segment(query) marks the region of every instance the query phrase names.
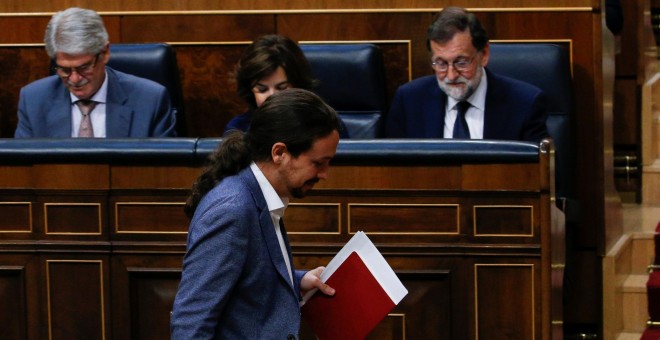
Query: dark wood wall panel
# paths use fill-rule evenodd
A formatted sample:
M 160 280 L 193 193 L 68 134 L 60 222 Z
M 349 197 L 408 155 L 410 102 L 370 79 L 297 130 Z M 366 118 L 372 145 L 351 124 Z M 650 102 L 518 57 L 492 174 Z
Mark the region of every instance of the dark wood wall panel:
M 535 228 L 535 222 L 533 206 L 505 206 L 490 205 L 486 206 L 474 206 L 474 232 L 475 236 L 496 236 L 511 237 L 515 236 L 520 237 L 533 237 Z
M 31 186 L 36 189 L 63 189 L 72 190 L 95 189 L 100 190 L 109 188 L 110 171 L 108 165 L 88 164 L 79 164 L 79 166 L 73 167 L 63 164 L 52 164 L 48 165 L 35 165 L 34 167 L 37 171 L 32 172 L 32 179 Z
M 496 264 L 475 264 L 475 298 L 477 339 L 534 339 L 536 331 L 540 324 L 534 317 L 537 306 L 527 297 L 534 296 L 535 288 L 534 265 Z
M 100 235 L 102 232 L 101 203 L 44 203 L 45 234 L 54 235 L 71 234 L 86 235 Z
M 125 16 L 121 18 L 122 35 L 120 40 L 127 43 L 134 42 L 243 42 L 249 42 L 261 35 L 276 32 L 275 19 L 274 14 L 229 15 L 215 15 L 211 14 L 203 15 L 182 15 L 147 15 Z
M 614 113 L 618 113 L 613 116 L 613 138 L 616 144 L 625 145 L 637 145 L 639 136 L 639 113 L 641 109 L 637 99 L 640 97 L 640 91 L 641 87 L 637 85 L 637 79 L 633 78 L 619 78 L 615 83 Z
M 278 32 L 301 41 L 358 41 L 389 40 L 410 42 L 409 51 L 385 62 L 388 68 L 394 67 L 400 69 L 408 66 L 412 67 L 412 79 L 422 74 L 430 74 L 431 70 L 428 63 L 429 59 L 425 44 L 426 31 L 434 13 L 349 13 L 344 15 L 326 14 L 294 14 L 278 15 Z
M 120 233 L 187 233 L 189 220 L 183 213 L 184 202 L 117 202 L 115 205 L 115 213 L 116 219 L 115 232 Z
M 353 0 L 342 0 L 320 1 L 299 0 L 276 2 L 265 0 L 259 0 L 246 2 L 239 0 L 227 0 L 219 2 L 212 0 L 187 1 L 181 2 L 156 2 L 149 0 L 142 0 L 138 1 L 124 0 L 110 2 L 99 0 L 87 0 L 84 5 L 99 11 L 167 11 L 232 10 L 240 11 L 251 10 L 264 11 L 309 9 L 320 10 L 333 9 L 340 10 L 351 9 L 355 10 L 388 9 L 440 8 L 444 6 L 454 5 L 468 7 L 504 8 L 509 7 L 531 8 L 546 7 L 555 8 L 600 6 L 599 2 L 592 0 L 558 0 L 554 1 L 540 0 L 521 0 L 517 1 L 497 0 L 482 1 L 478 0 L 443 1 L 423 0 L 410 0 L 406 1 L 386 0 L 364 3 Z M 37 0 L 11 0 L 0 3 L 0 12 L 43 12 L 56 11 L 71 6 L 71 2 L 66 0 L 57 0 L 45 2 Z
M 181 275 L 181 260 L 185 248 L 179 243 L 170 245 L 157 253 L 138 251 L 133 247 L 126 251 L 120 251 L 111 260 L 111 267 L 113 287 L 112 293 L 113 329 L 113 339 L 169 339 L 169 316 Z
M 387 233 L 397 234 L 402 232 L 401 225 L 407 225 L 405 233 L 426 234 L 458 234 L 460 230 L 459 213 L 459 204 L 396 204 L 360 203 L 358 204 L 349 204 L 347 211 L 349 220 L 348 231 L 352 233 L 359 231 L 375 234 Z
M 232 117 L 247 111 L 248 107 L 237 94 L 235 78 L 235 68 L 248 42 L 234 42 L 225 44 L 193 45 L 176 45 L 175 49 L 180 70 L 181 82 L 185 94 L 184 105 L 188 134 L 203 137 L 215 137 L 222 136 L 225 126 Z
M 16 266 L 6 266 L 0 265 L 0 301 L 2 301 L 3 307 L 0 311 L 0 325 L 2 325 L 2 337 L 5 339 L 25 339 L 27 336 L 27 329 L 28 325 L 27 320 L 27 300 L 25 287 L 26 287 L 25 281 L 26 277 L 25 268 Z
M 32 202 L 0 202 L 0 221 L 0 233 L 30 233 L 32 230 Z
M 385 187 L 391 187 L 394 189 L 417 189 L 422 190 L 445 189 L 459 189 L 461 186 L 460 176 L 455 176 L 461 173 L 461 167 L 448 165 L 439 170 L 442 174 L 439 176 L 433 176 L 429 171 L 430 167 L 424 166 L 406 166 L 383 168 L 368 165 L 362 166 L 340 166 L 331 167 L 330 174 L 331 174 L 327 180 L 319 182 L 315 187 L 321 189 L 329 187 L 348 189 L 377 189 Z M 368 178 L 364 178 L 369 174 L 373 174 Z
M 47 308 L 49 339 L 100 339 L 107 338 L 109 334 L 106 324 L 110 319 L 106 319 L 108 298 L 106 288 L 108 284 L 103 260 L 76 260 L 46 260 L 47 280 Z M 72 284 L 71 278 L 75 278 L 75 284 Z
M 406 315 L 399 313 L 389 313 L 376 327 L 367 337 L 368 340 L 375 339 L 373 340 L 379 339 L 406 340 L 405 327 L 405 319 Z
M 0 128 L 0 137 L 13 137 L 18 121 L 17 115 L 19 94 L 20 88 L 33 81 L 44 77 L 48 75 L 49 61 L 43 46 L 15 46 L 0 48 L 0 69 L 3 70 L 3 80 L 0 84 Z M 13 27 L 11 30 L 3 30 L 3 32 L 14 31 Z M 43 30 L 40 38 L 43 42 Z M 35 27 L 45 27 L 45 23 L 43 26 L 32 26 Z M 35 31 L 32 27 L 29 31 Z M 0 24 L 4 21 L 0 19 Z
M 110 173 L 110 181 L 112 188 L 117 189 L 135 188 L 150 189 L 156 188 L 160 189 L 183 188 L 190 189 L 194 181 L 200 173 L 199 168 L 194 166 L 186 166 L 174 167 L 165 165 L 155 166 L 147 166 L 138 168 L 130 166 L 126 166 L 118 165 L 113 167 Z
M 133 269 L 129 270 L 130 292 L 131 305 L 130 309 L 131 323 L 131 339 L 157 340 L 170 338 L 170 334 L 169 327 L 163 327 L 163 325 L 169 325 L 170 319 L 170 313 L 178 287 L 178 283 L 181 277 L 180 272 L 168 271 L 160 271 L 151 269 L 147 270 Z
M 318 233 L 316 234 L 329 233 L 337 235 L 342 231 L 340 223 L 342 219 L 340 207 L 340 203 L 326 202 L 328 203 L 290 203 L 287 209 L 286 228 L 288 233 L 294 234 L 299 233 Z

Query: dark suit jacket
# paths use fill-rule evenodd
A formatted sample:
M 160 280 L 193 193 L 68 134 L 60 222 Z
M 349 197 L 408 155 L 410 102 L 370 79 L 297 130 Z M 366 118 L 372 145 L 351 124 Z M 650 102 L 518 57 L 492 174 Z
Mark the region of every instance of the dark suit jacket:
M 175 126 L 176 120 L 175 113 L 171 106 L 169 94 L 163 86 L 153 81 L 123 73 L 106 67 L 106 73 L 108 80 L 106 107 L 106 137 L 111 138 L 136 137 L 168 137 L 175 136 Z M 71 137 L 71 128 L 72 122 L 70 93 L 58 76 L 54 75 L 31 83 L 21 89 L 18 108 L 18 124 L 15 134 L 15 138 L 66 138 Z
M 300 281 L 305 272 L 293 270 L 294 285 L 290 280 L 266 202 L 255 176 L 248 167 L 237 175 L 226 178 L 203 198 L 196 210 L 189 229 L 187 251 L 183 261 L 182 277 L 175 300 L 171 322 L 172 339 L 286 339 L 292 336 L 297 337 L 300 325 Z M 292 267 L 293 261 L 286 233 L 282 232 Z
M 506 77 L 497 75 L 486 69 L 488 83 L 485 106 L 483 139 L 488 139 L 525 141 L 538 142 L 543 138 L 548 136 L 546 125 L 547 114 L 546 105 L 546 97 L 540 89 L 530 84 Z M 444 124 L 447 95 L 439 88 L 435 74 L 416 79 L 399 87 L 395 94 L 386 122 L 386 138 L 443 138 L 444 132 Z

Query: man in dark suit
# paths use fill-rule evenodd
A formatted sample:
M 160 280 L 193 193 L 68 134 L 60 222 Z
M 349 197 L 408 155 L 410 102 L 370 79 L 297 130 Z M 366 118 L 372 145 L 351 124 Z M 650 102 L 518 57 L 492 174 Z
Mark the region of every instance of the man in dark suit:
M 290 198 L 302 198 L 318 181 L 327 177 L 330 160 L 334 157 L 339 140 L 340 121 L 336 112 L 313 93 L 302 89 L 292 88 L 275 93 L 253 112 L 250 127 L 246 132 L 234 131 L 225 136 L 222 143 L 210 159 L 210 166 L 196 181 L 186 206 L 186 213 L 192 217 L 188 235 L 187 252 L 183 260 L 182 276 L 174 303 L 171 321 L 172 339 L 297 339 L 301 315 L 299 304 L 303 293 L 317 287 L 325 294 L 334 294 L 334 290 L 320 281 L 319 277 L 324 268 L 320 267 L 307 272 L 295 270 L 291 250 L 282 218 Z
M 18 138 L 97 137 L 119 138 L 124 137 L 162 137 L 175 136 L 175 115 L 170 103 L 169 94 L 163 86 L 155 82 L 116 71 L 106 66 L 110 56 L 108 35 L 100 16 L 95 11 L 73 7 L 57 13 L 50 20 L 45 35 L 46 51 L 55 63 L 55 75 L 35 81 L 21 89 L 18 108 L 18 125 L 14 136 Z
M 422 77 L 403 85 L 396 91 L 386 122 L 385 133 L 387 138 L 460 138 L 514 140 L 538 142 L 548 135 L 545 123 L 547 116 L 545 97 L 542 91 L 533 85 L 492 73 L 486 67 L 489 57 L 488 35 L 474 15 L 459 7 L 448 7 L 440 12 L 428 29 L 427 42 L 435 75 Z

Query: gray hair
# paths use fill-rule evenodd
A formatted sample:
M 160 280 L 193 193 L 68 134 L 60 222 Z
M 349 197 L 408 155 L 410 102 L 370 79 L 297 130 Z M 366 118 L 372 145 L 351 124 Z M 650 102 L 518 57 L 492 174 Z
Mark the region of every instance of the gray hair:
M 108 34 L 101 18 L 95 11 L 76 7 L 72 7 L 63 11 L 57 12 L 51 19 L 46 29 L 44 40 L 46 50 L 50 58 L 55 58 L 56 52 L 61 52 L 73 55 L 94 54 L 100 53 L 108 41 Z

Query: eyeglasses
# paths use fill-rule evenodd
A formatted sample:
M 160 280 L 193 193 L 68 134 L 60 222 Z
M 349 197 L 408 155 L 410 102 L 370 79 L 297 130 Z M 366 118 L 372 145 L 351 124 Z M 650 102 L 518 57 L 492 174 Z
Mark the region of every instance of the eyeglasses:
M 84 76 L 88 75 L 92 73 L 95 66 L 101 53 L 101 52 L 96 54 L 93 60 L 85 64 L 81 65 L 77 67 L 62 67 L 57 65 L 52 68 L 60 77 L 67 78 L 71 76 L 74 71 L 80 76 Z
M 470 58 L 464 58 L 462 57 L 457 59 L 450 63 L 440 59 L 435 59 L 437 60 L 431 62 L 431 66 L 435 71 L 442 72 L 447 72 L 450 65 L 454 68 L 454 70 L 458 72 L 462 72 L 469 71 L 471 65 L 476 55 Z

